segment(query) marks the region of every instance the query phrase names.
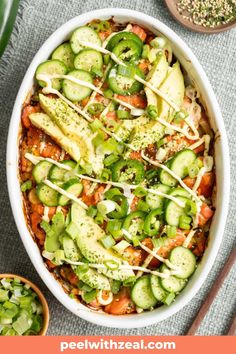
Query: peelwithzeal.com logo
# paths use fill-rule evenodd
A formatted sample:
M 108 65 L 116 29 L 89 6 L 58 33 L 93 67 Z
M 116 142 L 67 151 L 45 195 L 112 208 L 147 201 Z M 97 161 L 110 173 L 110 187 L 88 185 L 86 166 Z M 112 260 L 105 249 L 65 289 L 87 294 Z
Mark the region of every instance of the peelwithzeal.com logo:
M 143 339 L 122 341 L 111 339 L 105 339 L 101 338 L 97 340 L 89 340 L 87 339 L 76 342 L 72 341 L 64 341 L 60 343 L 60 351 L 65 352 L 69 350 L 133 350 L 172 350 L 176 350 L 176 342 L 170 341 L 148 341 Z

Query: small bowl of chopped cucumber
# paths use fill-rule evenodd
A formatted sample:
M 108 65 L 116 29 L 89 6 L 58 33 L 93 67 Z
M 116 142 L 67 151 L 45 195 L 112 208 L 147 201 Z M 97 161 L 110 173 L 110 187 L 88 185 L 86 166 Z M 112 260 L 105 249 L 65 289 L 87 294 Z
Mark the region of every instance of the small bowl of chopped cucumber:
M 47 302 L 44 296 L 37 286 L 27 279 L 18 275 L 12 274 L 0 274 L 0 336 L 17 336 L 38 335 L 42 336 L 46 334 L 49 322 L 49 311 Z

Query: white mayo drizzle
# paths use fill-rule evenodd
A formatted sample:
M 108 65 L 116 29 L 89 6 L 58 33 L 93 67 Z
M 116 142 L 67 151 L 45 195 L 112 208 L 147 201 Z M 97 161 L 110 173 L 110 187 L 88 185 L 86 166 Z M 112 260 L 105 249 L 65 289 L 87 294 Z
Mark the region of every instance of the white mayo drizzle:
M 181 186 L 188 192 L 189 192 L 196 201 L 201 202 L 201 200 L 194 191 L 189 188 L 182 180 L 179 176 L 172 171 L 166 166 L 150 159 L 146 156 L 144 154 L 142 150 L 141 154 L 142 158 L 148 162 L 151 163 L 156 166 L 161 168 L 167 172 L 174 178 L 178 181 Z
M 74 201 L 78 204 L 85 209 L 88 209 L 88 206 L 80 199 L 74 196 L 73 194 L 69 193 L 63 189 L 59 187 L 59 186 L 46 179 L 46 180 L 43 181 L 46 185 L 63 195 Z
M 153 256 L 153 257 L 166 264 L 169 268 L 174 270 L 178 270 L 179 268 L 170 262 L 169 260 L 162 257 L 156 253 L 155 254 L 155 250 L 157 253 L 158 249 L 151 250 L 147 247 L 141 243 L 138 245 L 148 253 Z
M 90 195 L 92 195 L 97 186 L 97 182 L 93 182 L 89 189 L 87 194 Z
M 208 166 L 208 165 L 206 162 L 207 158 L 211 158 L 208 155 L 210 144 L 210 139 L 211 141 L 210 135 L 204 135 L 203 137 L 205 145 L 204 153 L 203 166 L 200 170 L 197 176 L 195 183 L 193 187 L 193 191 L 195 191 L 195 193 L 200 185 L 202 178 L 204 174 L 212 169 L 212 166 Z M 198 216 L 201 211 L 201 203 L 197 202 L 196 204 L 197 208 L 197 212 L 193 221 L 193 228 L 198 226 Z M 189 238 L 189 244 L 191 240 L 191 235 L 189 236 L 188 234 Z M 213 165 L 213 160 L 212 163 Z M 193 233 L 192 236 L 194 235 Z
M 124 100 L 122 100 L 118 98 L 117 97 L 116 93 L 113 97 L 113 100 L 117 102 L 118 103 L 119 103 L 125 107 L 131 110 L 135 109 L 137 108 L 128 103 L 123 101 Z
M 144 189 L 153 194 L 169 199 L 173 201 L 178 205 L 181 207 L 184 207 L 185 205 L 186 204 L 182 201 L 175 197 L 164 193 L 151 188 L 144 188 Z
M 104 75 L 100 83 L 97 88 L 100 89 L 103 85 L 106 79 L 107 74 L 110 69 L 111 65 L 109 64 L 108 63 L 106 70 L 105 69 Z M 89 100 L 86 105 L 83 109 L 84 112 L 86 112 L 89 105 L 93 103 L 95 99 L 96 95 L 96 92 L 93 92 L 90 97 Z
M 193 135 L 188 133 L 186 130 L 174 125 L 169 123 L 163 119 L 161 118 L 156 118 L 156 120 L 160 122 L 163 125 L 178 132 L 183 134 L 184 135 L 189 139 L 191 140 L 195 140 L 199 139 L 199 135 L 197 131 L 197 135 L 195 134 Z
M 137 75 L 134 75 L 134 78 L 141 83 L 146 86 L 163 99 L 177 112 L 181 111 L 180 110 L 180 107 L 177 105 L 171 100 L 170 100 L 168 96 L 158 89 L 156 88 L 151 84 Z
M 210 144 L 210 139 L 211 139 L 209 135 L 204 135 L 203 138 L 204 138 L 205 146 L 204 153 L 203 166 L 200 170 L 197 176 L 195 183 L 192 190 L 196 192 L 200 185 L 202 178 L 205 173 L 205 172 L 209 172 L 211 169 L 211 165 L 209 169 L 209 167 L 206 162 L 207 158 L 211 158 L 208 155 Z
M 105 193 L 111 188 L 111 184 L 107 184 L 104 190 L 104 194 Z
M 25 157 L 34 164 L 38 164 L 37 163 L 44 160 L 52 163 L 59 167 L 63 168 L 68 171 L 70 171 L 72 168 L 70 166 L 62 164 L 59 162 L 57 162 L 57 161 L 50 158 L 45 158 L 40 156 L 36 156 L 32 154 L 28 153 L 27 154 L 26 152 Z M 63 166 L 65 167 L 62 167 Z
M 203 166 L 199 171 L 197 175 L 197 177 L 192 190 L 195 192 L 196 192 L 201 182 L 201 180 L 206 171 L 205 167 Z
M 149 265 L 153 258 L 154 257 L 150 254 L 149 254 L 144 261 L 142 265 L 142 267 L 146 269 Z M 143 275 L 143 271 L 139 271 L 136 276 L 137 276 L 137 278 L 141 277 Z M 156 252 L 158 249 L 155 249 Z
M 82 179 L 97 183 L 102 184 L 112 185 L 116 187 L 121 188 L 125 191 L 137 188 L 137 185 L 131 185 L 117 182 L 107 181 L 105 182 L 98 179 L 87 176 L 80 174 L 75 173 L 75 177 L 76 176 Z M 45 160 L 54 163 L 55 161 L 55 165 L 68 171 L 72 170 L 73 169 L 69 166 L 64 164 L 62 164 L 49 158 L 46 158 L 35 156 L 27 152 L 24 156 L 34 164 L 36 164 L 40 161 Z M 175 197 L 161 192 L 154 189 L 150 189 L 145 187 L 143 187 L 146 191 L 156 195 L 164 197 L 173 201 L 178 205 L 183 208 L 185 204 L 182 201 Z M 65 192 L 64 190 L 60 188 L 60 190 L 64 191 Z M 59 192 L 62 194 L 64 193 Z
M 106 78 L 106 72 L 103 79 L 98 87 L 92 84 L 74 77 L 70 75 L 66 75 L 52 74 L 53 75 L 45 74 L 39 74 L 37 75 L 37 79 L 44 81 L 46 77 L 50 80 L 57 79 L 65 79 L 85 87 L 87 87 L 94 91 L 93 93 L 94 95 L 93 100 L 95 99 L 96 93 L 98 93 L 103 96 L 105 96 L 104 95 L 103 91 L 99 88 L 101 88 Z M 117 102 L 130 109 L 135 109 L 135 107 L 119 99 L 115 96 L 112 98 Z M 90 99 L 86 105 L 83 109 L 83 112 L 86 112 L 88 107 L 91 103 L 92 95 L 91 95 Z
M 204 136 L 205 147 L 204 152 L 204 156 L 208 156 L 210 144 L 210 139 L 211 141 L 210 135 L 207 134 L 205 135 Z
M 140 242 L 139 241 L 139 246 L 148 253 L 149 253 L 149 255 L 145 260 L 142 267 L 147 267 L 151 261 L 153 257 L 164 263 L 171 269 L 175 271 L 179 270 L 179 268 L 173 264 L 167 259 L 164 258 L 156 253 L 160 248 L 155 248 L 152 250 L 151 250 Z M 123 229 L 122 230 L 123 234 L 129 239 L 132 240 L 132 236 L 127 230 Z M 148 257 L 148 262 L 146 262 L 146 260 Z M 172 274 L 174 274 L 173 272 Z M 175 274 L 177 274 L 176 272 Z M 141 276 L 140 274 L 139 276 Z
M 44 213 L 42 217 L 43 220 L 47 222 L 51 221 L 49 219 L 48 213 L 49 215 L 49 207 L 45 206 L 44 206 Z
M 197 137 L 198 140 L 199 138 L 199 133 L 196 127 L 192 121 L 191 121 L 189 117 L 188 116 L 185 120 L 185 124 L 186 122 L 187 124 L 191 129 L 194 133 L 195 137 Z
M 50 78 L 49 79 L 48 75 L 42 74 L 38 74 L 37 77 L 40 80 L 44 81 L 46 84 L 42 91 L 43 93 L 48 94 L 50 93 L 55 94 L 63 100 L 71 107 L 81 115 L 87 120 L 90 122 L 94 121 L 93 120 L 86 112 L 82 111 L 79 107 L 74 104 L 64 96 L 57 90 L 52 88 L 52 84 Z
M 116 32 L 112 32 L 105 40 L 102 44 L 102 46 L 104 49 L 107 45 L 110 39 L 117 34 L 121 32 L 130 32 L 132 29 L 132 25 L 130 24 L 128 24 L 124 30 Z
M 102 95 L 103 95 L 103 92 L 96 86 L 86 81 L 82 80 L 79 79 L 71 75 L 55 74 L 38 74 L 37 77 L 37 79 L 44 81 L 45 76 L 49 79 L 51 80 L 56 79 L 65 79 L 82 86 L 89 88 L 94 91 Z
M 204 135 L 203 137 L 199 139 L 199 140 L 188 147 L 188 149 L 194 150 L 195 149 L 199 146 L 203 144 L 205 142 Z
M 187 248 L 189 245 L 193 237 L 197 230 L 196 229 L 192 229 L 187 236 L 185 240 L 186 241 L 184 241 L 182 246 Z
M 171 275 L 178 274 L 178 272 L 176 271 L 171 271 L 167 273 L 163 273 L 145 268 L 141 266 L 133 266 L 126 264 L 120 264 L 117 269 L 114 269 L 114 271 L 119 269 L 119 270 L 123 269 L 124 270 L 133 270 L 142 271 L 142 272 L 151 274 L 156 275 L 162 278 L 167 278 Z M 108 269 L 105 265 L 101 264 L 91 263 L 87 263 L 72 261 L 68 259 L 64 259 L 65 262 L 72 265 L 85 265 L 85 264 L 89 267 L 97 269 Z
M 101 113 L 99 118 L 101 118 L 105 117 L 107 113 L 108 113 L 111 106 L 111 102 L 110 102 Z
M 44 140 L 40 142 L 40 150 L 39 148 L 40 154 L 41 154 L 46 146 L 46 144 L 45 140 Z
M 130 240 L 132 240 L 132 235 L 125 229 L 123 229 L 121 230 L 124 235 Z

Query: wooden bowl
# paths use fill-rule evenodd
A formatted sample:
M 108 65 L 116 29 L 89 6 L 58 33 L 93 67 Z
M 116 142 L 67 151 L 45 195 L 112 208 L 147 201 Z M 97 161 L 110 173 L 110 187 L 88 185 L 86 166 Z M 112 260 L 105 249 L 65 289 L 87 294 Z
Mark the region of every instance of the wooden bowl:
M 213 34 L 225 31 L 233 28 L 236 27 L 236 19 L 226 24 L 222 25 L 220 25 L 214 28 L 206 27 L 199 25 L 195 24 L 184 18 L 183 17 L 179 12 L 176 5 L 178 0 L 165 0 L 166 5 L 172 15 L 176 20 L 177 21 L 185 27 L 193 31 L 208 34 Z
M 27 279 L 21 276 L 14 274 L 0 274 L 0 279 L 5 278 L 18 278 L 21 282 L 29 285 L 34 291 L 37 294 L 40 301 L 42 305 L 43 311 L 43 325 L 41 331 L 37 334 L 40 336 L 45 336 L 48 328 L 49 322 L 49 310 L 48 305 L 46 299 L 42 293 L 36 285 Z

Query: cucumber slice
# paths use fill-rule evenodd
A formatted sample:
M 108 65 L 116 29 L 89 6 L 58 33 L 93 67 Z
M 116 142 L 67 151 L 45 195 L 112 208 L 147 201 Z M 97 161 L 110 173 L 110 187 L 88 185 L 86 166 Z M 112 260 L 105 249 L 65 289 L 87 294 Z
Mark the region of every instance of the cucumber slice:
M 190 193 L 185 190 L 184 188 L 179 187 L 177 188 L 171 189 L 168 194 L 174 196 L 181 196 L 187 198 L 191 199 L 189 198 L 191 198 Z
M 149 309 L 157 304 L 157 300 L 154 296 L 151 289 L 150 278 L 150 276 L 146 275 L 141 277 L 136 281 L 131 293 L 131 297 L 134 303 L 139 307 L 143 309 Z
M 170 259 L 170 262 L 177 266 L 180 270 L 178 274 L 175 276 L 181 279 L 185 279 L 191 276 L 195 270 L 196 266 L 196 259 L 193 253 L 188 249 L 184 247 L 180 246 L 178 246 L 171 251 L 169 259 Z
M 77 29 L 73 32 L 70 41 L 71 47 L 74 53 L 76 54 L 80 52 L 84 47 L 80 44 L 80 41 L 87 42 L 100 46 L 101 46 L 101 40 L 96 32 L 91 28 L 87 26 L 85 26 Z
M 63 189 L 67 192 L 74 195 L 74 196 L 78 197 L 82 191 L 83 187 L 83 186 L 76 177 L 75 179 L 72 179 L 64 183 L 63 187 L 62 185 L 62 189 Z M 58 201 L 58 205 L 63 206 L 67 205 L 70 200 L 70 198 L 69 198 L 64 195 L 59 195 Z
M 62 85 L 63 92 L 66 97 L 67 98 L 73 102 L 76 102 L 81 100 L 89 96 L 92 90 L 89 88 L 78 84 L 71 81 L 67 79 L 64 79 Z M 74 70 L 70 72 L 67 74 L 81 80 L 87 82 L 91 84 L 93 83 L 92 76 L 87 72 L 83 70 Z
M 178 181 L 169 174 L 169 173 L 162 169 L 160 169 L 160 171 L 159 178 L 161 183 L 170 187 L 172 187 L 176 186 L 177 182 Z M 171 161 L 173 160 L 169 160 L 166 165 L 169 169 L 171 166 Z
M 52 54 L 52 59 L 60 60 L 60 61 L 64 63 L 69 70 L 72 70 L 74 67 L 74 54 L 71 48 L 71 46 L 69 42 L 66 42 L 57 47 L 55 50 Z
M 43 183 L 40 183 L 37 187 L 37 195 L 40 201 L 45 205 L 50 207 L 57 206 L 58 206 L 58 192 L 48 186 Z
M 91 49 L 85 49 L 81 51 L 76 56 L 74 60 L 74 65 L 76 69 L 81 69 L 90 72 L 92 68 L 95 69 L 101 70 L 103 65 L 103 61 L 102 54 L 99 52 L 95 50 Z
M 176 293 L 181 291 L 185 286 L 187 282 L 187 280 L 177 278 L 177 277 L 171 275 L 167 278 L 162 278 L 160 279 L 160 283 L 164 290 L 169 291 L 167 292 L 172 292 Z M 169 271 L 169 269 L 163 264 L 161 267 L 161 272 L 166 273 L 170 272 Z
M 176 154 L 169 162 L 168 160 L 167 167 L 168 167 L 178 176 L 182 179 L 186 177 L 188 174 L 188 167 L 193 164 L 197 157 L 194 151 L 189 149 L 184 149 Z M 172 187 L 176 186 L 177 182 L 178 181 L 174 178 L 167 172 L 162 169 L 160 172 L 160 182 L 164 184 Z
M 168 224 L 169 225 L 178 227 L 179 225 L 179 219 L 181 215 L 185 215 L 185 213 L 184 208 L 181 207 L 171 200 L 169 200 L 166 204 L 165 212 L 164 217 L 165 215 L 165 219 Z M 188 199 L 183 197 L 178 197 L 179 200 L 185 202 L 187 202 Z
M 39 65 L 36 70 L 36 80 L 38 74 L 44 74 L 51 75 L 55 74 L 64 75 L 67 73 L 67 69 L 66 65 L 62 62 L 58 60 L 47 60 Z M 62 80 L 60 79 L 53 79 L 52 82 L 52 87 L 57 90 L 60 90 Z M 38 82 L 41 87 L 45 87 L 45 82 L 43 81 L 38 80 Z
M 49 179 L 54 182 L 58 182 L 63 181 L 65 180 L 65 176 L 71 171 L 68 171 L 55 165 L 54 165 L 50 168 L 49 175 Z M 60 163 L 70 166 L 71 168 L 75 168 L 76 164 L 74 161 L 70 160 L 65 160 Z
M 121 95 L 130 95 L 138 92 L 142 89 L 143 85 L 142 84 L 131 77 L 121 76 L 123 75 L 118 74 L 118 65 L 115 65 L 109 72 L 108 77 L 108 81 L 110 89 L 114 92 Z M 143 73 L 136 67 L 135 72 L 136 70 L 136 74 L 143 78 Z
M 151 193 L 147 193 L 149 194 L 146 197 L 146 202 L 151 209 L 161 208 L 162 209 L 164 205 L 165 198 Z M 159 183 L 159 184 L 152 186 L 152 189 L 154 189 L 163 193 L 169 194 L 168 193 L 170 189 L 171 188 L 167 186 Z
M 32 172 L 34 178 L 37 184 L 41 183 L 44 179 L 46 179 L 49 173 L 49 171 L 52 167 L 54 165 L 50 162 L 46 161 L 41 161 L 35 165 Z
M 171 161 L 171 165 L 170 167 L 172 171 L 178 175 L 181 179 L 185 178 L 188 174 L 188 167 L 192 165 L 195 161 L 197 157 L 194 151 L 189 149 L 184 149 L 176 154 Z
M 153 294 L 154 295 L 158 302 L 163 302 L 165 299 L 167 295 L 167 293 L 163 288 L 160 283 L 160 278 L 158 276 L 152 275 L 151 276 L 150 281 L 151 285 L 151 289 Z

